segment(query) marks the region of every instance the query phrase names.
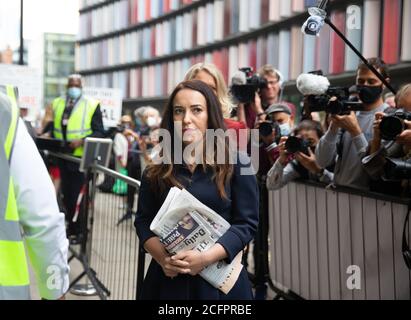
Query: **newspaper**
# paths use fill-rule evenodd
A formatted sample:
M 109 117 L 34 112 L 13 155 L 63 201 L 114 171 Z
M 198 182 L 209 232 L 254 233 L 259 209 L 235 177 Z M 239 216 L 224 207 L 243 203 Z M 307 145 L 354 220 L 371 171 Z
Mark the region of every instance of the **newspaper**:
M 175 187 L 171 189 L 165 201 L 152 222 L 150 229 L 158 236 L 168 252 L 173 255 L 182 251 L 195 250 L 202 252 L 211 248 L 226 231 L 230 228 L 230 224 L 223 218 L 213 210 L 203 204 L 188 192 Z M 243 267 L 241 263 L 242 255 L 241 251 L 229 265 L 224 261 L 220 261 L 205 268 L 200 272 L 201 276 L 212 285 L 226 294 L 228 294 L 236 282 Z

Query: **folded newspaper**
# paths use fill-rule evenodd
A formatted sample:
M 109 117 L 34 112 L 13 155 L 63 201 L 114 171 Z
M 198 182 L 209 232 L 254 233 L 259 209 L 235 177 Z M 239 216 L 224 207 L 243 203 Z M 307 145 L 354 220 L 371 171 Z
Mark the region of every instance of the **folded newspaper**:
M 170 190 L 165 201 L 152 222 L 150 228 L 160 239 L 168 252 L 173 255 L 182 251 L 197 250 L 201 252 L 210 249 L 226 231 L 230 228 L 230 224 L 223 218 L 213 210 L 203 204 L 187 191 L 175 187 Z M 242 253 L 241 251 L 229 265 L 224 261 L 220 261 L 209 266 L 203 269 L 200 274 L 203 278 L 216 288 L 222 291 L 223 293 L 228 294 L 236 282 L 243 267 L 241 262 L 242 258 Z

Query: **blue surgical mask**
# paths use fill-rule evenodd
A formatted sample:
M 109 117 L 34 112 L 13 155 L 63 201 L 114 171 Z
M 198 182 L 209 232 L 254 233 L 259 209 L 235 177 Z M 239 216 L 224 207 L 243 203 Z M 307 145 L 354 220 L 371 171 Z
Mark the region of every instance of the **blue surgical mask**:
M 68 89 L 67 93 L 70 98 L 75 100 L 79 98 L 80 97 L 82 93 L 82 89 L 77 87 L 72 87 L 68 88 Z
M 281 136 L 289 136 L 291 133 L 291 127 L 289 123 L 286 123 L 279 125 L 281 132 Z

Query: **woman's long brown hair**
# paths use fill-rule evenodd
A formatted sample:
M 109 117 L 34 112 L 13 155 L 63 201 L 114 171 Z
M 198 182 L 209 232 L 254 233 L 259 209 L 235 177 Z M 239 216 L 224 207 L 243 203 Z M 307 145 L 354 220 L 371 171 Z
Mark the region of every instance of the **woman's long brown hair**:
M 174 144 L 175 140 L 174 133 L 174 127 L 173 106 L 174 100 L 179 91 L 186 89 L 194 90 L 200 93 L 205 97 L 207 104 L 208 120 L 208 124 L 207 128 L 216 130 L 219 129 L 227 130 L 224 122 L 220 103 L 213 91 L 206 84 L 201 81 L 195 80 L 191 80 L 180 83 L 174 90 L 169 98 L 164 111 L 161 126 L 162 129 L 166 129 L 170 133 L 172 145 L 171 148 L 171 164 L 149 165 L 146 170 L 147 177 L 150 181 L 153 188 L 163 190 L 168 187 L 172 187 L 176 186 L 182 188 L 182 184 L 175 175 L 174 165 Z M 203 152 L 203 170 L 205 171 L 207 167 L 213 169 L 213 180 L 216 184 L 219 193 L 222 198 L 227 198 L 225 187 L 227 183 L 231 178 L 233 170 L 233 165 L 229 163 L 230 156 L 228 138 L 225 138 L 225 164 L 217 164 L 216 140 L 214 143 L 214 160 L 213 164 L 208 164 L 206 158 L 205 152 Z

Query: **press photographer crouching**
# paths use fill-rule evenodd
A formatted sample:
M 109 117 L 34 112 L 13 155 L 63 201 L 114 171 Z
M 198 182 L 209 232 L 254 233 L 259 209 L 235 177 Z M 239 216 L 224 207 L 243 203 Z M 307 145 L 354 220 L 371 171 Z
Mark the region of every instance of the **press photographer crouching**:
M 281 138 L 279 146 L 279 157 L 267 175 L 267 188 L 270 190 L 276 190 L 281 188 L 291 181 L 301 178 L 302 179 L 326 183 L 331 183 L 333 179 L 333 173 L 320 167 L 316 160 L 314 152 L 317 145 L 323 133 L 320 123 L 312 120 L 303 120 L 294 131 L 294 136 L 286 137 Z
M 361 63 L 357 70 L 356 84 L 359 98 L 362 104 L 356 105 L 352 108 L 344 111 L 349 111 L 341 114 L 336 114 L 331 112 L 331 120 L 329 128 L 325 135 L 321 138 L 316 149 L 316 156 L 318 164 L 322 167 L 325 168 L 335 163 L 334 178 L 334 184 L 344 186 L 365 190 L 369 190 L 370 178 L 362 165 L 362 160 L 366 154 L 370 142 L 373 138 L 374 133 L 373 126 L 376 112 L 383 112 L 388 106 L 383 102 L 382 93 L 385 87 L 380 79 L 372 72 L 368 68 L 366 64 Z M 387 66 L 380 58 L 373 58 L 368 60 L 369 64 L 379 71 L 384 78 L 389 82 L 389 75 Z
M 374 132 L 374 137 L 370 144 L 370 148 L 362 161 L 363 166 L 372 179 L 371 184 L 371 191 L 380 192 L 397 196 L 404 196 L 409 195 L 409 179 L 411 179 L 411 84 L 407 84 L 400 89 L 396 95 L 395 102 L 400 109 L 388 109 L 383 113 L 376 113 L 375 120 L 373 128 Z

